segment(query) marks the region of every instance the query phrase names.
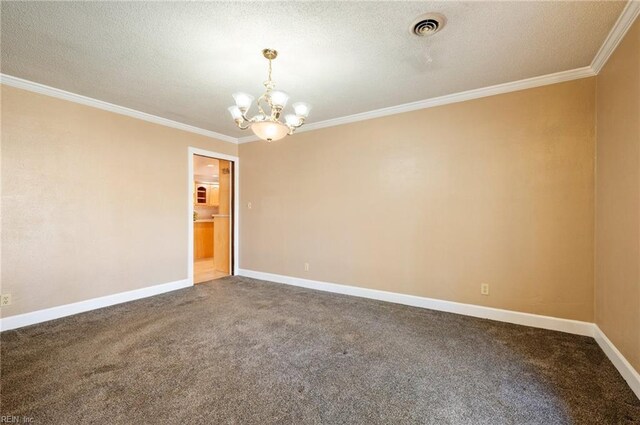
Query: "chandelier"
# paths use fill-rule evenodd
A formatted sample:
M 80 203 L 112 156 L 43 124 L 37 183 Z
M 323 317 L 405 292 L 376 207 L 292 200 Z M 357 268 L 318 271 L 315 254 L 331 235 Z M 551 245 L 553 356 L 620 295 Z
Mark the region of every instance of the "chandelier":
M 282 112 L 287 103 L 289 97 L 285 92 L 274 90 L 275 84 L 272 80 L 272 62 L 277 56 L 277 51 L 272 49 L 263 49 L 262 54 L 269 61 L 268 70 L 268 78 L 263 84 L 267 90 L 255 101 L 259 112 L 251 118 L 247 118 L 247 113 L 253 103 L 254 97 L 248 94 L 240 92 L 232 94 L 236 104 L 228 108 L 229 112 L 239 128 L 243 130 L 250 128 L 259 138 L 268 142 L 281 139 L 288 135 L 293 134 L 296 129 L 303 125 L 310 112 L 311 106 L 303 102 L 297 102 L 292 105 L 295 113 L 286 115 L 283 123 L 280 119 Z

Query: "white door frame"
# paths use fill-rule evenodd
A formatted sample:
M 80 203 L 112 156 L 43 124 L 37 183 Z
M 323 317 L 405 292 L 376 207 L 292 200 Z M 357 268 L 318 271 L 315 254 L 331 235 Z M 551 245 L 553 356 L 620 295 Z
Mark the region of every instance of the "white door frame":
M 193 214 L 194 210 L 193 199 L 193 183 L 194 163 L 193 158 L 194 154 L 219 159 L 230 161 L 234 162 L 233 171 L 233 221 L 233 252 L 230 260 L 233 264 L 233 274 L 237 276 L 239 267 L 239 179 L 240 169 L 238 157 L 193 147 L 188 147 L 188 176 L 187 180 L 188 188 L 188 259 L 188 280 L 193 286 L 194 274 L 194 237 Z

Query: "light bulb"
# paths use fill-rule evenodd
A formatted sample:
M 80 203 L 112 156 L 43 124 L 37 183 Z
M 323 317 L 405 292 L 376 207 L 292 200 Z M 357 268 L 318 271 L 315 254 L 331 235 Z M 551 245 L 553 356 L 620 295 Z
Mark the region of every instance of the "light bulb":
M 312 106 L 307 103 L 303 102 L 297 102 L 292 105 L 297 116 L 305 118 L 309 115 Z
M 236 105 L 241 111 L 245 111 L 249 109 L 254 99 L 254 97 L 248 94 L 240 92 L 237 92 L 232 95 L 236 103 Z

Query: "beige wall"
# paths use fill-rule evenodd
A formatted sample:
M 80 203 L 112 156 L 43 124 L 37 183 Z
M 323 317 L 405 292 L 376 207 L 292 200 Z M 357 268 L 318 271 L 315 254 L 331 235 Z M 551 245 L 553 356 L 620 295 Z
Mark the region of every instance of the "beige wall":
M 241 145 L 241 268 L 586 321 L 595 321 L 638 371 L 640 366 L 640 22 L 636 22 L 596 80 L 591 78 L 304 133 L 270 144 L 258 142 Z M 187 278 L 187 146 L 192 146 L 234 155 L 239 153 L 236 145 L 6 86 L 1 86 L 2 115 L 1 144 L 2 233 L 1 292 L 13 294 L 13 305 L 3 308 L 3 317 Z M 478 287 L 484 282 L 491 284 L 491 296 L 481 297 Z M 593 173 L 597 134 L 597 174 Z
M 205 137 L 70 102 L 2 85 L 2 266 L 1 270 L 2 292 L 13 294 L 13 304 L 2 309 L 3 317 L 187 278 L 187 202 L 190 195 L 187 185 L 187 147 L 192 146 L 233 155 L 237 155 L 237 146 Z
M 597 110 L 596 249 L 596 323 L 636 369 L 640 372 L 640 20 L 637 20 L 609 60 L 597 78 Z
M 585 79 L 298 134 L 275 143 L 257 142 L 240 145 L 241 173 L 241 268 L 533 313 L 587 321 L 593 321 L 595 92 L 595 78 Z M 480 283 L 490 283 L 491 296 L 480 296 Z M 305 273 L 303 263 L 310 262 L 310 271 Z

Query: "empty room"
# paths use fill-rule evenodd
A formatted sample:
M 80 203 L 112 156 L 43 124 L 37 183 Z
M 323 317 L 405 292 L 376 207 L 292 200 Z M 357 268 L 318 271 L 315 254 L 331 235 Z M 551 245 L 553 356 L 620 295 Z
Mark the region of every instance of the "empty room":
M 640 0 L 618 1 L 0 1 L 0 424 L 540 424 L 640 424 Z

